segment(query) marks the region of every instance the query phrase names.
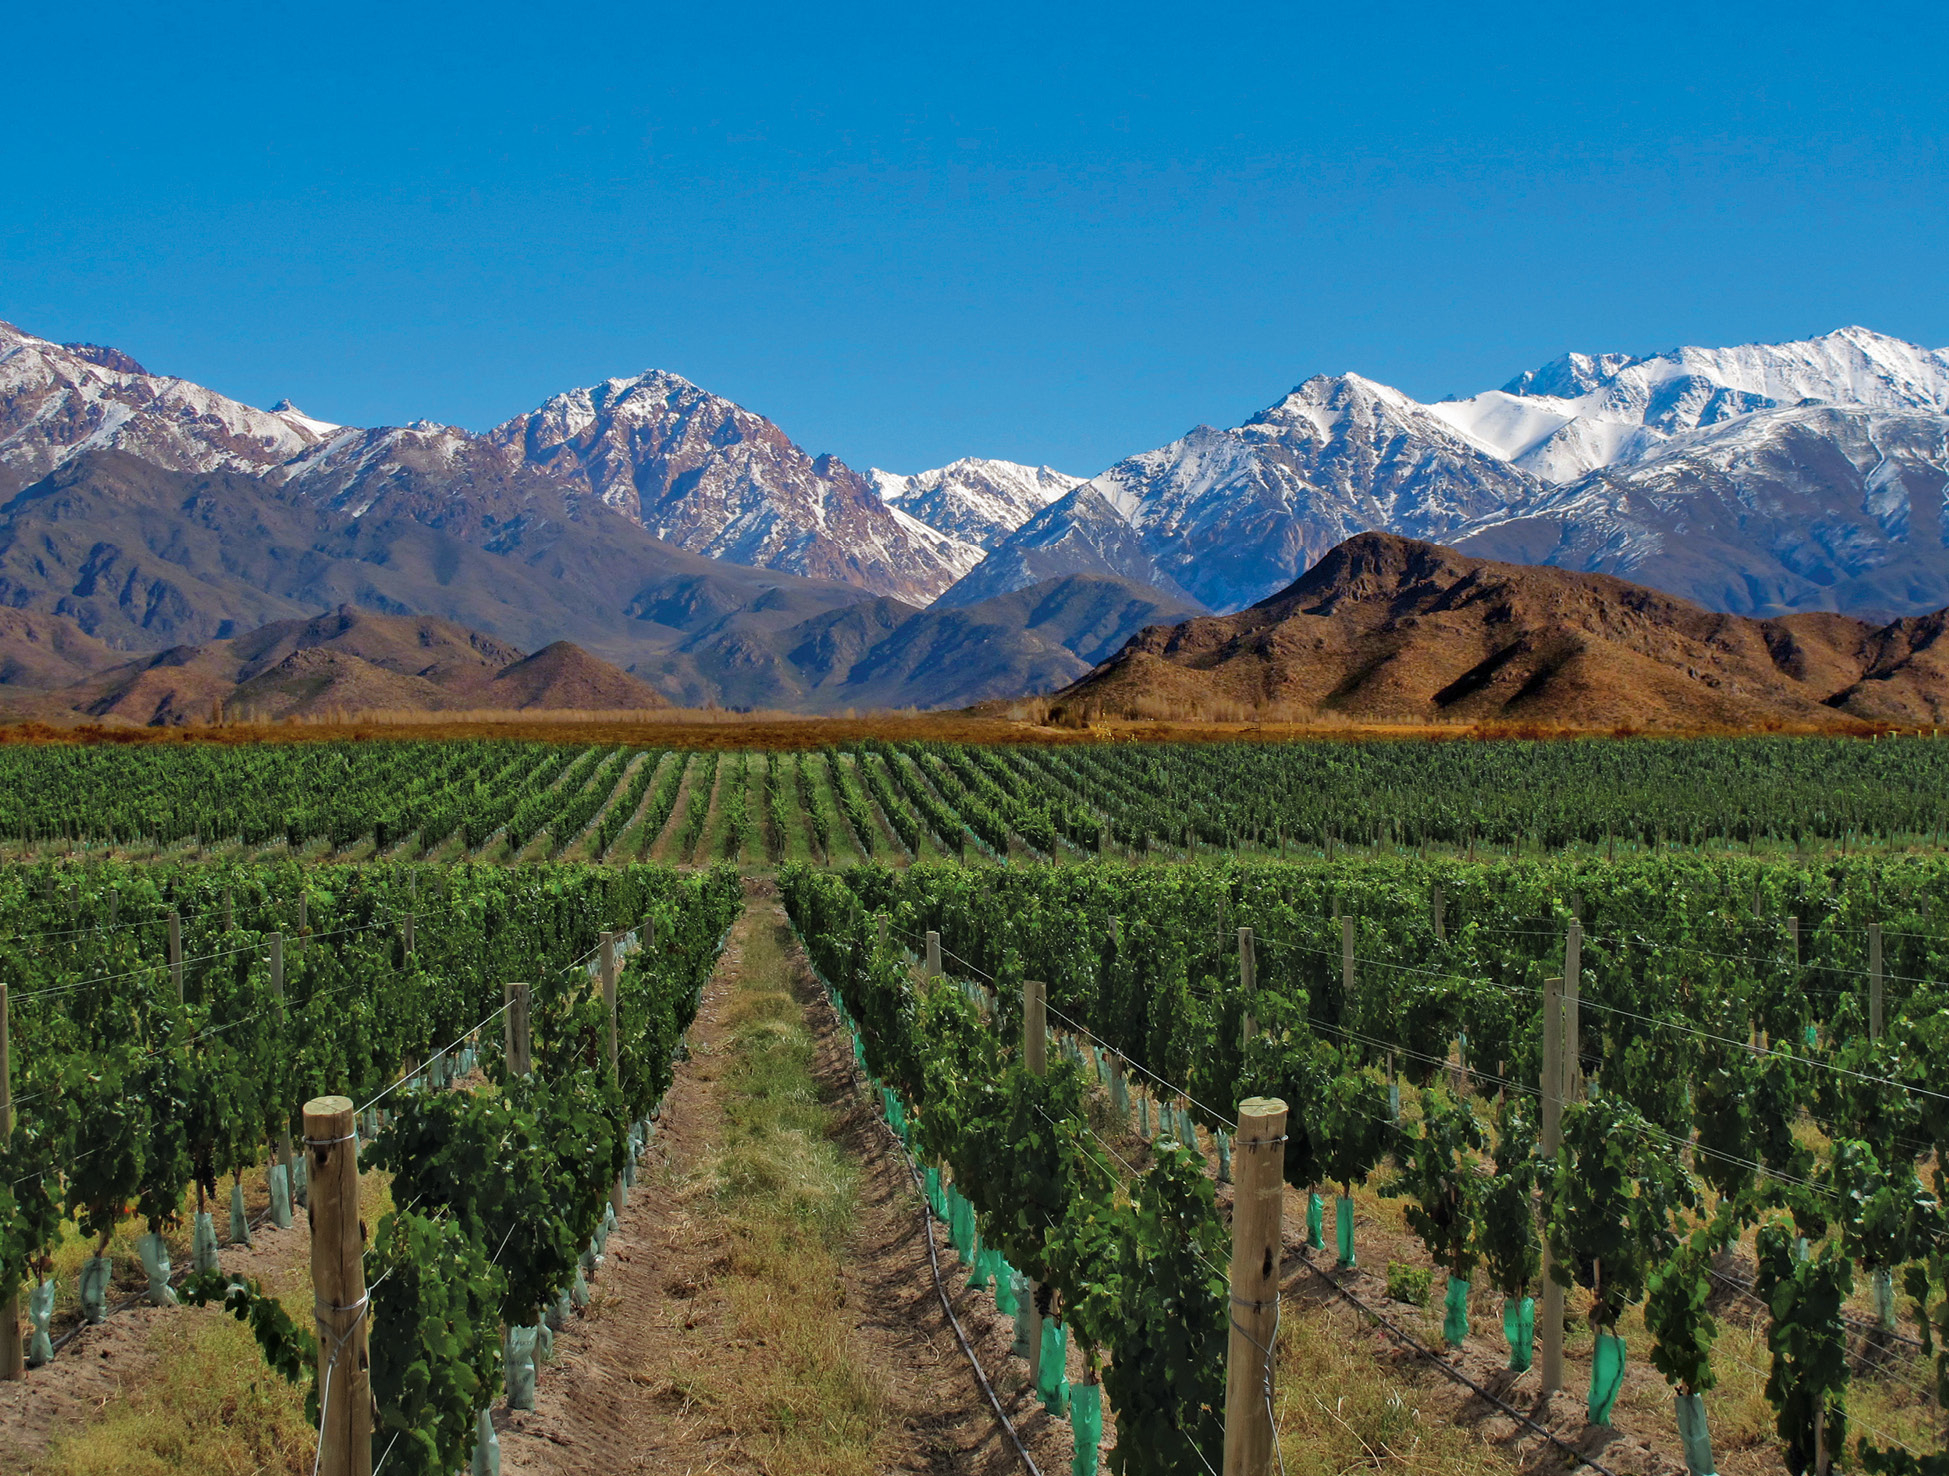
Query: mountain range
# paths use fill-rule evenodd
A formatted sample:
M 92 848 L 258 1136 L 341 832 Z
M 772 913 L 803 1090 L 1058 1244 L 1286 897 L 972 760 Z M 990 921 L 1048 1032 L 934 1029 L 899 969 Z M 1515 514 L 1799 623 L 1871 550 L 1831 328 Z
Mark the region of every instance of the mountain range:
M 1822 609 L 1891 617 L 1949 606 L 1949 355 L 1855 327 L 1794 343 L 1648 354 L 1569 354 L 1480 395 L 1425 404 L 1359 375 L 1316 376 L 1233 429 L 1203 426 L 1088 478 L 977 457 L 907 476 L 803 451 L 773 422 L 662 370 L 570 390 L 482 434 L 424 421 L 395 427 L 344 427 L 281 403 L 262 411 L 94 344 L 56 344 L 0 323 L 0 607 L 41 621 L 39 643 L 0 630 L 0 684 L 41 682 L 54 619 L 123 654 L 208 643 L 343 606 L 451 622 L 524 651 L 568 639 L 680 703 L 813 708 L 955 705 L 1073 682 L 1149 624 L 1244 609 L 1283 590 L 1339 543 L 1370 529 L 1452 546 L 1468 555 L 1626 577 L 1718 611 L 1764 617 Z

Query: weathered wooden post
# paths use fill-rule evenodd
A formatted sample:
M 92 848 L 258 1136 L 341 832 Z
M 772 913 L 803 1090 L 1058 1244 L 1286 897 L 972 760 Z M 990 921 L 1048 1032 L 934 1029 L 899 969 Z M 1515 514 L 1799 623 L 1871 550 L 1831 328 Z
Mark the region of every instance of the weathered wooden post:
M 25 1378 L 24 1349 L 20 1330 L 19 1297 L 17 1292 L 0 1304 L 0 1380 L 14 1381 Z M 10 1140 L 13 1127 L 13 1113 L 11 1091 L 9 1003 L 7 983 L 0 982 L 0 1148 Z
M 1800 918 L 1796 915 L 1786 918 L 1791 961 L 1797 967 L 1800 961 Z
M 531 1071 L 531 1038 L 530 1009 L 532 990 L 531 983 L 504 983 L 505 1021 L 505 1050 L 510 1074 L 524 1076 Z
M 285 998 L 283 934 L 271 933 L 267 938 L 270 955 L 270 979 L 281 1025 L 288 1019 Z M 279 1149 L 280 1161 L 285 1170 L 287 1189 L 295 1206 L 298 1196 L 298 1185 L 295 1173 L 293 1148 L 287 1115 L 280 1128 Z
M 938 932 L 929 929 L 925 938 L 925 974 L 931 978 L 940 976 L 943 972 L 941 944 Z
M 169 970 L 176 998 L 180 1004 L 185 999 L 182 953 L 181 919 L 178 910 L 172 909 L 168 914 L 167 954 Z
M 1567 926 L 1565 937 L 1565 956 L 1561 1006 L 1563 1063 L 1562 1094 L 1565 1100 L 1579 1100 L 1582 1094 L 1580 1036 L 1581 922 L 1574 917 Z
M 415 914 L 409 910 L 403 916 L 402 935 L 405 955 L 409 960 L 415 956 Z
M 1430 900 L 1432 928 L 1437 941 L 1445 941 L 1445 897 L 1443 887 L 1438 883 L 1432 887 Z
M 1284 1197 L 1283 1163 L 1288 1107 L 1281 1099 L 1253 1097 L 1241 1103 L 1233 1152 L 1233 1251 L 1230 1269 L 1230 1319 L 1222 1476 L 1265 1476 L 1270 1471 L 1276 1439 L 1272 1403 L 1280 1290 L 1281 1225 Z
M 368 1346 L 369 1318 L 363 1260 L 364 1238 L 359 1213 L 359 1182 L 353 1102 L 345 1096 L 326 1096 L 307 1101 L 302 1112 L 310 1191 L 311 1259 L 318 1351 L 318 1384 L 321 1407 L 318 1476 L 368 1476 L 371 1471 L 371 1405 Z
M 1024 1065 L 1035 1076 L 1044 1076 L 1047 1069 L 1047 1029 L 1046 984 L 1037 980 L 1024 980 Z M 1029 1349 L 1030 1381 L 1032 1388 L 1038 1386 L 1041 1366 L 1042 1323 L 1039 1283 L 1030 1282 Z M 937 936 L 929 933 L 930 941 Z
M 1879 922 L 1868 924 L 1869 980 L 1870 989 L 1869 1010 L 1869 1032 L 1871 1040 L 1880 1040 L 1883 1035 L 1884 1013 L 1884 994 L 1882 932 Z
M 1562 980 L 1553 976 L 1545 980 L 1542 1028 L 1543 1059 L 1541 1089 L 1541 1144 L 1545 1158 L 1553 1161 L 1560 1146 L 1564 1074 Z M 1546 1396 L 1563 1387 L 1563 1289 L 1551 1275 L 1553 1258 L 1546 1237 L 1542 1249 L 1541 1359 L 1540 1368 L 1542 1391 Z
M 620 1085 L 620 1069 L 617 958 L 616 954 L 617 934 L 606 930 L 600 935 L 599 952 L 599 970 L 607 1022 L 607 1052 L 612 1077 Z M 624 1209 L 626 1187 L 622 1176 L 618 1175 L 612 1185 L 610 1196 L 612 1206 L 618 1215 Z
M 1251 927 L 1241 927 L 1237 930 L 1239 952 L 1242 1000 L 1241 1049 L 1258 1034 L 1255 1011 L 1256 991 L 1256 964 L 1254 931 Z

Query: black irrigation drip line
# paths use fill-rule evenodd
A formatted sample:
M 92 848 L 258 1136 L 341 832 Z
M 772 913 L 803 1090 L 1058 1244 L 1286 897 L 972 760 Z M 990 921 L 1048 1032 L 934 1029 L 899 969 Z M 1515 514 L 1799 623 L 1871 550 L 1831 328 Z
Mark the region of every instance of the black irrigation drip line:
M 1041 1472 L 1006 1413 L 962 1327 L 942 1280 L 934 1232 L 934 1218 L 912 1158 L 889 1124 L 876 1114 L 868 1114 L 881 1125 L 907 1172 L 922 1205 L 923 1237 L 927 1245 L 933 1280 L 940 1302 L 978 1384 L 1028 1476 L 1041 1476 Z M 857 1064 L 849 1060 L 848 1064 L 856 1090 L 864 1087 Z

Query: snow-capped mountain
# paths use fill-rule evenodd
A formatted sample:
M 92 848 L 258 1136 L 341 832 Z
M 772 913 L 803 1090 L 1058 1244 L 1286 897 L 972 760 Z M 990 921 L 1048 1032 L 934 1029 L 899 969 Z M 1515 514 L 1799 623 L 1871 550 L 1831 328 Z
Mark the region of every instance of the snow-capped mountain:
M 490 441 L 517 451 L 530 464 L 581 484 L 658 536 L 692 552 L 740 563 L 855 584 L 873 592 L 926 603 L 980 561 L 982 551 L 885 503 L 868 481 L 832 456 L 811 457 L 773 423 L 672 373 L 653 371 L 559 394 L 488 433 Z
M 96 345 L 61 345 L 0 323 L 0 497 L 9 496 L 87 451 L 114 448 L 173 472 L 246 472 L 356 512 L 389 476 L 404 476 L 429 494 L 443 481 L 456 497 L 526 474 L 550 477 L 572 493 L 585 490 L 684 550 L 745 564 L 844 582 L 916 603 L 930 600 L 981 561 L 985 548 L 885 501 L 871 483 L 834 458 L 809 456 L 771 422 L 673 375 L 656 371 L 565 393 L 483 435 L 422 420 L 406 427 L 350 428 L 305 414 L 287 400 L 263 411 L 184 380 L 148 374 L 130 355 Z M 989 502 L 995 513 L 1027 492 L 997 473 Z
M 946 597 L 955 604 L 990 597 L 1025 580 L 1070 572 L 1111 572 L 1142 579 L 1123 553 L 1106 562 L 1102 508 L 1113 509 L 1136 535 L 1137 546 L 1158 572 L 1213 610 L 1234 610 L 1285 587 L 1330 547 L 1355 533 L 1379 527 L 1433 540 L 1533 494 L 1538 484 L 1406 396 L 1358 375 L 1316 376 L 1238 428 L 1199 426 L 1171 445 L 1126 459 L 1073 491 L 998 546 L 986 563 Z M 1059 567 L 1064 550 L 1086 560 L 1080 567 Z
M 1317 378 L 1231 431 L 1202 426 L 1172 444 L 1119 463 L 1023 526 L 944 599 L 956 604 L 1065 572 L 1112 572 L 1143 578 L 1104 512 L 1123 519 L 1153 567 L 1216 611 L 1234 610 L 1281 589 L 1330 546 L 1369 529 L 1459 545 L 1484 556 L 1616 573 L 1736 613 L 1772 614 L 1797 609 L 1927 610 L 1949 602 L 1949 547 L 1942 511 L 1949 470 L 1949 351 L 1927 349 L 1857 327 L 1805 341 L 1718 349 L 1681 348 L 1650 356 L 1568 354 L 1485 395 L 1427 405 L 1355 375 Z
M 1613 574 L 1668 590 L 1720 611 L 1766 614 L 1812 609 L 1898 613 L 1935 610 L 1949 604 L 1949 520 L 1945 520 L 1945 484 L 1949 482 L 1949 416 L 1918 410 L 1892 411 L 1812 402 L 1768 409 L 1671 437 L 1629 462 L 1613 464 L 1458 532 L 1450 541 L 1472 555 Z
M 1949 351 L 1932 351 L 1858 327 L 1848 327 L 1815 339 L 1774 345 L 1758 344 L 1719 349 L 1685 347 L 1646 357 L 1570 354 L 1512 380 L 1500 390 L 1429 406 L 1429 411 L 1492 453 L 1549 482 L 1568 482 L 1598 467 L 1642 459 L 1670 437 L 1760 411 L 1809 400 L 1881 410 L 1949 413 Z
M 126 353 L 89 344 L 64 345 L 41 339 L 0 321 L 0 496 L 9 496 L 79 454 L 92 449 L 116 448 L 170 470 L 268 472 L 317 445 L 325 437 L 319 423 L 297 414 L 260 411 L 183 379 L 152 375 Z
M 883 499 L 929 527 L 987 551 L 1084 480 L 1046 467 L 1032 467 L 1002 460 L 963 458 L 940 468 L 905 476 L 875 468 L 867 474 Z

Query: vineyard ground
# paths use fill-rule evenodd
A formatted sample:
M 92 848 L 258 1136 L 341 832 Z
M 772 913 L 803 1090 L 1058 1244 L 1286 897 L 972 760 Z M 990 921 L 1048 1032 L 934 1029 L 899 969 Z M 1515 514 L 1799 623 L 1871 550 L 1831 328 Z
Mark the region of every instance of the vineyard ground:
M 921 1228 L 921 1203 L 880 1122 L 853 1090 L 849 1051 L 767 882 L 752 881 L 751 907 L 730 936 L 692 1032 L 693 1057 L 679 1069 L 648 1164 L 615 1233 L 590 1313 L 561 1337 L 533 1413 L 497 1415 L 507 1476 L 640 1471 L 932 1472 L 995 1476 L 1018 1469 L 939 1308 Z M 1067 1466 L 1069 1429 L 1041 1412 L 1008 1348 L 1011 1327 L 959 1276 L 947 1282 L 985 1368 L 1045 1471 Z M 942 1234 L 937 1249 L 950 1276 L 956 1266 Z
M 0 1384 L 0 1426 L 7 1469 L 28 1476 L 108 1476 L 194 1468 L 220 1476 L 309 1471 L 302 1449 L 310 1441 L 299 1391 L 268 1374 L 250 1332 L 229 1318 L 196 1309 L 129 1305 L 144 1288 L 133 1248 L 133 1230 L 125 1226 L 109 1249 L 118 1271 L 108 1299 L 113 1314 L 99 1327 L 80 1326 L 73 1300 L 74 1271 L 90 1248 L 72 1236 L 56 1253 L 56 1277 L 67 1293 L 57 1305 L 53 1334 L 76 1333 L 51 1364 L 19 1383 Z M 302 1319 L 310 1310 L 308 1224 L 301 1212 L 290 1230 L 258 1223 L 251 1247 L 222 1247 L 222 1269 L 252 1277 L 278 1295 L 289 1315 Z M 364 1176 L 362 1216 L 372 1224 L 391 1206 L 386 1174 L 375 1172 Z M 245 1177 L 247 1211 L 257 1221 L 269 1201 L 261 1169 Z M 173 1263 L 179 1272 L 190 1263 L 186 1226 L 169 1234 Z

